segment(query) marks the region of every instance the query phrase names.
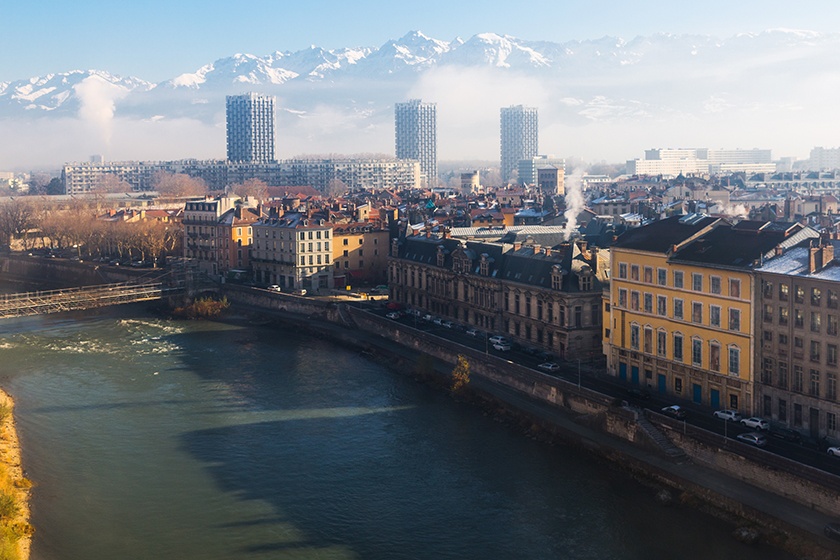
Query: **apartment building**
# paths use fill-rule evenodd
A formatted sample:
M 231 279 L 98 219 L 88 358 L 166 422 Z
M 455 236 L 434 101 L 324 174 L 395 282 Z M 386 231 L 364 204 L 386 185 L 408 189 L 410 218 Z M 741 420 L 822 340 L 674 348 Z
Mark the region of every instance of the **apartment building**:
M 334 224 L 333 229 L 334 242 L 333 256 L 335 281 L 337 286 L 350 285 L 362 282 L 373 284 L 383 284 L 387 282 L 387 264 L 390 236 L 388 230 L 379 228 L 369 222 L 355 222 L 347 224 Z
M 766 255 L 763 264 L 756 272 L 759 286 L 756 325 L 757 336 L 756 409 L 760 415 L 807 433 L 814 438 L 823 437 L 837 438 L 840 409 L 837 390 L 839 337 L 840 311 L 840 265 L 834 257 L 840 254 L 840 241 L 811 239 L 810 243 L 786 249 L 781 247 Z
M 696 214 L 665 219 L 624 233 L 611 248 L 612 256 L 608 325 L 605 331 L 608 372 L 624 381 L 713 408 L 732 408 L 748 414 L 754 413 L 753 361 L 755 340 L 753 319 L 755 284 L 754 269 L 760 265 L 762 255 L 780 245 L 800 242 L 808 236 L 800 225 L 745 221 L 734 224 L 722 219 Z
M 320 220 L 310 219 L 304 214 L 296 213 L 290 213 L 277 217 L 263 218 L 253 223 L 253 242 L 251 256 L 251 264 L 256 282 L 266 285 L 278 285 L 285 290 L 305 290 L 309 293 L 316 293 L 334 288 L 333 271 L 333 225 Z

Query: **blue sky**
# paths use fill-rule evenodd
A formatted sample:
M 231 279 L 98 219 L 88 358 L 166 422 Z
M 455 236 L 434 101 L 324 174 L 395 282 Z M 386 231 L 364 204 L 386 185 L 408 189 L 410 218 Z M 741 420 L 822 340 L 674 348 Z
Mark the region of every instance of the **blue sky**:
M 1 0 L 0 11 L 3 32 L 0 81 L 9 81 L 76 69 L 97 69 L 157 82 L 188 72 L 214 60 L 239 52 L 263 55 L 279 50 L 299 50 L 313 44 L 326 48 L 353 46 L 377 46 L 415 29 L 442 41 L 488 31 L 527 39 L 558 41 L 598 38 L 607 35 L 629 38 L 661 32 L 710 34 L 722 37 L 778 27 L 840 32 L 840 3 L 836 0 L 728 0 L 684 1 L 624 0 L 535 0 L 522 5 L 506 0 L 426 0 L 419 2 L 364 0 L 349 1 L 313 0 L 249 0 L 240 3 L 214 0 L 142 0 L 134 2 L 90 1 Z

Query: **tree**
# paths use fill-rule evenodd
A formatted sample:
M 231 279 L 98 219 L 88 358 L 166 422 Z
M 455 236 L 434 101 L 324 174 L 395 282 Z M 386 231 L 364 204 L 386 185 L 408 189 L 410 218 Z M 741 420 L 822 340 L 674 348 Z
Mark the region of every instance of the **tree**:
M 236 195 L 243 198 L 250 198 L 259 201 L 263 201 L 268 199 L 268 185 L 263 181 L 255 178 L 247 179 L 244 183 L 230 185 L 231 192 Z
M 107 174 L 102 174 L 96 182 L 94 189 L 97 193 L 125 193 L 133 191 L 133 187 L 127 182 L 117 175 L 106 173 Z
M 333 179 L 329 181 L 326 194 L 330 197 L 338 197 L 344 195 L 348 190 L 346 183 L 339 179 Z
M 182 198 L 186 197 L 203 196 L 209 191 L 206 182 L 200 178 L 195 178 L 185 174 L 176 174 L 160 171 L 154 174 L 152 182 L 153 188 L 163 197 Z
M 470 381 L 470 364 L 464 356 L 459 354 L 457 358 L 457 363 L 452 372 L 452 382 L 451 391 L 454 393 L 458 393 L 466 388 Z
M 0 232 L 3 244 L 10 244 L 16 239 L 23 239 L 25 245 L 25 238 L 28 231 L 36 226 L 36 221 L 35 212 L 33 206 L 26 201 L 16 199 L 0 205 Z

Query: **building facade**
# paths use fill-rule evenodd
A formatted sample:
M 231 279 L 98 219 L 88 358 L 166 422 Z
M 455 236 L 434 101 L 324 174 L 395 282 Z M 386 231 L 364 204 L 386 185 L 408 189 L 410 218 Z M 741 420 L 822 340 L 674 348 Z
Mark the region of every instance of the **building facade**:
M 500 109 L 500 116 L 501 176 L 503 181 L 510 181 L 520 161 L 535 158 L 538 153 L 538 112 L 537 108 L 519 105 Z
M 228 260 L 226 253 L 229 249 L 229 244 L 225 237 L 225 228 L 219 226 L 220 220 L 225 213 L 234 209 L 234 199 L 223 197 L 212 198 L 208 197 L 201 200 L 190 201 L 185 204 L 183 221 L 184 229 L 184 245 L 185 257 L 196 263 L 198 270 L 216 278 L 226 272 L 221 269 L 220 263 Z
M 612 246 L 609 328 L 605 329 L 608 372 L 624 381 L 713 408 L 731 408 L 749 414 L 754 414 L 753 366 L 755 337 L 753 318 L 755 285 L 754 268 L 760 264 L 762 255 L 777 245 L 802 241 L 804 237 L 799 225 L 744 221 L 734 225 L 722 219 L 693 214 L 685 216 L 676 216 L 628 231 Z
M 251 262 L 255 281 L 260 284 L 269 285 L 277 285 L 286 291 L 305 290 L 309 293 L 317 293 L 334 288 L 333 273 L 333 244 L 332 225 L 321 220 L 308 219 L 305 214 L 289 213 L 279 217 L 263 218 L 253 223 L 253 242 L 251 254 Z
M 227 159 L 232 162 L 259 163 L 268 163 L 275 160 L 275 97 L 253 93 L 238 95 L 226 96 Z
M 814 239 L 810 245 L 803 245 L 785 250 L 781 248 L 768 255 L 757 272 L 759 289 L 756 319 L 758 337 L 756 363 L 756 410 L 762 416 L 808 434 L 814 438 L 827 437 L 836 439 L 840 435 L 837 422 L 840 417 L 840 403 L 837 390 L 838 368 L 838 351 L 840 347 L 840 265 L 835 259 L 840 241 Z
M 398 159 L 406 159 L 419 161 L 422 178 L 427 186 L 434 187 L 437 183 L 437 154 L 436 103 L 425 103 L 418 99 L 402 103 L 396 103 L 395 108 L 395 133 L 396 139 L 395 154 Z
M 389 261 L 389 282 L 392 300 L 493 333 L 500 333 L 525 346 L 544 350 L 566 360 L 574 357 L 591 358 L 600 353 L 601 325 L 601 291 L 606 282 L 609 257 L 605 251 L 587 250 L 585 242 L 568 243 L 552 248 L 539 246 L 532 242 L 508 244 L 465 241 L 446 237 L 414 236 L 393 241 Z
M 387 264 L 390 236 L 388 230 L 379 228 L 369 222 L 333 225 L 334 247 L 333 255 L 335 283 L 339 286 L 352 286 L 360 282 L 372 284 L 387 284 Z

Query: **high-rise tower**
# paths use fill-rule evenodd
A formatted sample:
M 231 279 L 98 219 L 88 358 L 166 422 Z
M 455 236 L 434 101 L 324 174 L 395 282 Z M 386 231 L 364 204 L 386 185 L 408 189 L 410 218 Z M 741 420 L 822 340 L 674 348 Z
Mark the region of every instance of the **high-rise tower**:
M 536 108 L 519 105 L 501 109 L 501 176 L 503 181 L 509 181 L 520 160 L 530 159 L 538 155 L 538 112 Z
M 227 159 L 233 162 L 266 163 L 275 161 L 275 139 L 274 134 L 275 112 L 275 97 L 253 93 L 226 97 L 227 151 Z
M 418 99 L 395 104 L 395 116 L 396 158 L 401 159 L 414 159 L 419 161 L 421 173 L 425 178 L 427 185 L 435 187 L 437 180 L 436 125 L 436 103 L 424 103 Z

